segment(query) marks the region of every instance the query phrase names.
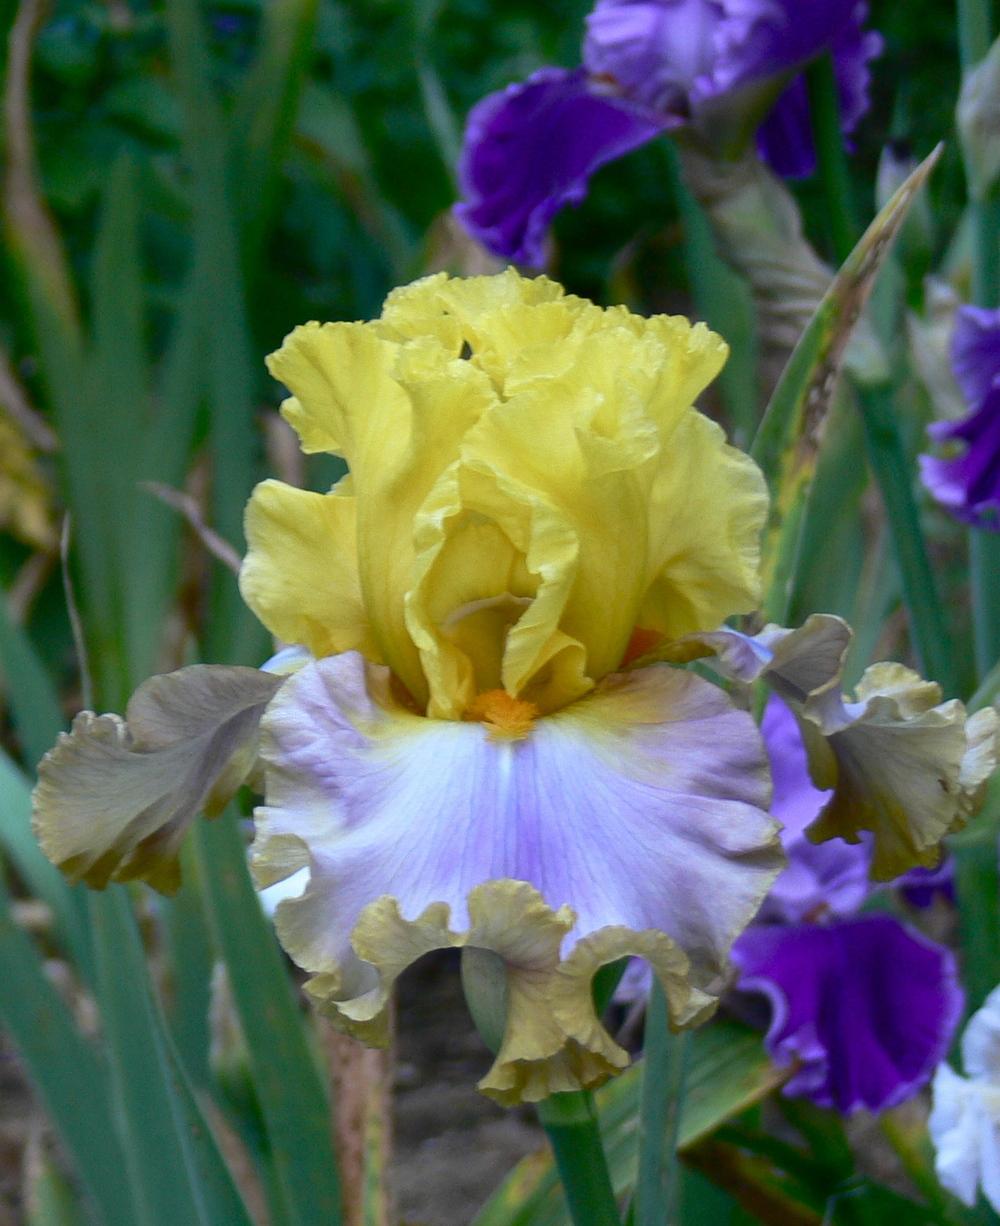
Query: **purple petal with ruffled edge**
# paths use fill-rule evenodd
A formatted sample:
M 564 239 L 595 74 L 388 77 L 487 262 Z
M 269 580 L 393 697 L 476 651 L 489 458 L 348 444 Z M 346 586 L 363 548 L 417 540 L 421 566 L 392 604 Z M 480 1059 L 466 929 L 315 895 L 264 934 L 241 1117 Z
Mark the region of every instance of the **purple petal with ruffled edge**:
M 729 17 L 722 36 L 722 61 L 715 74 L 720 86 L 727 89 L 796 69 L 829 47 L 836 54 L 848 51 L 853 31 L 859 29 L 867 16 L 867 4 L 860 0 L 722 0 Z
M 884 44 L 881 35 L 863 28 L 867 15 L 867 5 L 854 3 L 850 15 L 840 13 L 838 29 L 830 40 L 839 94 L 842 129 L 845 135 L 851 134 L 868 109 L 871 77 L 869 63 L 881 53 Z M 793 178 L 807 177 L 815 171 L 816 157 L 807 89 L 804 76 L 799 76 L 786 89 L 758 131 L 758 150 L 778 174 Z
M 695 117 L 710 101 L 762 81 L 789 74 L 828 48 L 834 56 L 845 134 L 852 131 L 868 107 L 869 63 L 883 48 L 880 36 L 863 28 L 868 6 L 856 0 L 600 0 L 588 19 L 583 61 L 592 73 L 610 78 L 630 99 L 677 122 Z M 781 175 L 802 176 L 813 172 L 815 161 L 805 80 L 797 77 L 758 132 L 761 152 Z
M 587 18 L 587 31 L 583 54 L 586 67 L 594 76 L 610 78 L 630 99 L 676 122 L 687 121 L 701 103 L 719 91 L 712 75 L 719 63 L 720 39 L 724 24 L 729 20 L 719 0 L 600 0 Z
M 957 310 L 951 348 L 952 368 L 969 408 L 980 405 L 1000 378 L 1000 310 L 987 309 L 964 305 Z
M 469 114 L 459 175 L 464 199 L 454 211 L 471 234 L 490 250 L 516 262 L 538 267 L 544 263 L 544 240 L 552 219 L 564 205 L 580 203 L 586 193 L 590 176 L 601 167 L 646 143 L 663 130 L 664 122 L 625 100 L 600 93 L 583 70 L 550 69 L 537 71 L 526 81 L 484 98 Z
M 928 433 L 936 443 L 957 442 L 964 445 L 961 454 L 951 458 L 923 455 L 918 457 L 922 481 L 935 499 L 961 520 L 982 527 L 1000 531 L 1000 380 L 986 396 L 979 408 L 967 417 L 957 422 L 937 422 L 928 427 Z
M 805 835 L 805 828 L 816 819 L 832 793 L 815 788 L 808 771 L 805 749 L 796 719 L 786 704 L 775 695 L 768 701 L 761 727 L 771 764 L 774 793 L 771 812 L 783 825 L 781 839 L 790 863 L 775 883 L 760 915 L 766 920 L 796 923 L 823 912 L 842 916 L 853 915 L 869 894 L 870 849 L 868 843 L 848 844 L 840 839 L 814 845 Z
M 957 313 L 952 345 L 952 368 L 967 402 L 974 411 L 959 421 L 939 421 L 928 427 L 928 434 L 934 442 L 964 444 L 958 455 L 947 458 L 925 455 L 919 457 L 921 479 L 933 497 L 961 520 L 982 527 L 1000 529 L 1000 311 L 964 306 Z
M 784 1090 L 847 1114 L 864 1107 L 877 1112 L 904 1101 L 926 1083 L 946 1053 L 961 1013 L 963 1000 L 953 953 L 888 917 L 876 916 L 829 925 L 788 928 L 762 926 L 749 930 L 735 945 L 732 958 L 741 971 L 740 989 L 764 993 L 774 1010 L 765 1043 L 778 1064 L 800 1063 Z

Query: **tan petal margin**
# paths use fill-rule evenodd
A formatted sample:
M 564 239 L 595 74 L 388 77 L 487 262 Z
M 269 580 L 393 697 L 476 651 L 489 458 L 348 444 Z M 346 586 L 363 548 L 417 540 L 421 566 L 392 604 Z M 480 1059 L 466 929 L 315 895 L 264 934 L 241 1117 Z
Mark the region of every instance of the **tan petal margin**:
M 387 1041 L 386 1008 L 394 983 L 402 971 L 425 953 L 441 948 L 473 948 L 494 951 L 506 966 L 507 1022 L 496 1060 L 478 1088 L 503 1106 L 538 1101 L 553 1093 L 594 1087 L 629 1064 L 629 1056 L 609 1035 L 595 1013 L 591 993 L 592 977 L 601 966 L 631 954 L 647 959 L 659 977 L 669 1001 L 672 1025 L 679 1027 L 698 1024 L 712 1014 L 716 1001 L 688 983 L 688 957 L 663 932 L 607 927 L 577 942 L 565 960 L 560 957 L 561 946 L 576 919 L 570 907 L 552 910 L 530 884 L 507 879 L 484 883 L 469 892 L 470 927 L 464 934 L 451 929 L 448 905 L 434 903 L 413 921 L 403 918 L 396 899 L 386 896 L 366 906 L 355 928 L 352 941 L 357 956 L 377 970 L 378 987 L 346 1001 L 337 998 L 349 994 L 336 970 L 314 975 L 305 986 L 321 1011 L 340 1028 L 369 1044 L 382 1045 Z M 294 957 L 297 941 L 294 907 L 281 905 L 276 916 L 279 937 Z
M 873 878 L 888 881 L 916 866 L 933 866 L 939 861 L 941 839 L 963 826 L 981 805 L 986 783 L 997 766 L 1000 719 L 996 710 L 988 707 L 968 718 L 963 704 L 955 700 L 942 703 L 940 687 L 899 664 L 879 662 L 865 671 L 852 702 L 841 693 L 843 668 L 852 633 L 840 618 L 814 614 L 796 631 L 771 625 L 753 637 L 726 630 L 691 636 L 657 651 L 659 657 L 682 662 L 713 653 L 717 669 L 729 678 L 748 683 L 761 678 L 792 707 L 799 719 L 815 784 L 834 793 L 807 833 L 815 843 L 838 837 L 854 844 L 864 830 L 874 833 Z
M 73 881 L 82 880 L 94 888 L 103 888 L 111 881 L 144 880 L 163 893 L 174 893 L 180 884 L 178 853 L 184 832 L 200 811 L 215 816 L 245 779 L 254 764 L 260 717 L 285 678 L 251 668 L 199 665 L 148 679 L 130 699 L 125 718 L 82 711 L 41 762 L 33 800 L 33 829 L 45 854 Z

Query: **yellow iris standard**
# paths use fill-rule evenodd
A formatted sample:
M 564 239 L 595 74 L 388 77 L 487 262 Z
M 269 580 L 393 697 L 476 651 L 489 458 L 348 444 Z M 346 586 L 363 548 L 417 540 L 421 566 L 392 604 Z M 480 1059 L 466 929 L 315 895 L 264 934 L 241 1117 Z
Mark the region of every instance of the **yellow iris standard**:
M 767 505 L 763 479 L 751 459 L 727 445 L 721 430 L 691 406 L 727 358 L 726 344 L 706 328 L 676 317 L 639 318 L 622 308 L 602 309 L 543 278 L 528 280 L 513 272 L 461 281 L 436 275 L 391 294 L 379 321 L 306 325 L 291 333 L 269 368 L 294 393 L 282 408 L 306 451 L 343 455 L 351 473 L 326 495 L 268 482 L 257 488 L 247 514 L 248 553 L 240 581 L 245 599 L 276 637 L 305 645 L 317 657 L 353 649 L 389 666 L 421 714 L 455 720 L 482 709 L 481 695 L 500 690 L 546 714 L 579 698 L 620 664 L 636 627 L 676 638 L 757 606 L 758 537 Z

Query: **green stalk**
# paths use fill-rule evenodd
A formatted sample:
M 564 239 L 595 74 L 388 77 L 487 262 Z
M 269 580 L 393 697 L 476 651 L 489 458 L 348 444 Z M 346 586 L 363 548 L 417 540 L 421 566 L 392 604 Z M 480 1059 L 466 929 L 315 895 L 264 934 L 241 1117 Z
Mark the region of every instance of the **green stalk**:
M 677 1142 L 686 1077 L 687 1031 L 673 1036 L 669 1031 L 667 1003 L 660 984 L 654 980 L 646 1020 L 642 1085 L 639 1122 L 639 1162 L 635 1196 L 631 1218 L 632 1226 L 679 1226 L 679 1171 L 677 1159 Z
M 986 706 L 996 703 L 1000 698 L 1000 660 L 998 660 L 967 703 L 967 707 L 970 712 L 974 712 Z
M 972 528 L 970 535 L 970 562 L 975 654 L 979 680 L 983 679 L 1000 656 L 1000 533 Z M 975 305 L 992 309 L 1000 304 L 1000 201 L 994 196 L 970 201 L 973 231 L 972 297 Z M 993 37 L 992 0 L 958 0 L 959 44 L 963 74 L 967 75 L 989 52 Z
M 975 659 L 978 676 L 985 681 L 991 667 L 1000 656 L 1000 533 L 986 529 L 971 528 L 970 536 L 971 601 L 973 612 Z
M 958 28 L 960 56 L 963 70 L 968 71 L 988 54 L 992 41 L 992 0 L 958 0 Z
M 904 600 L 909 616 L 914 649 L 923 674 L 939 682 L 950 696 L 956 693 L 956 681 L 949 645 L 949 633 L 921 527 L 919 510 L 913 490 L 910 465 L 897 425 L 891 385 L 857 389 L 869 462 L 883 498 L 901 576 Z
M 538 1115 L 550 1142 L 574 1226 L 622 1226 L 611 1181 L 598 1125 L 598 1116 L 591 1094 L 587 1092 L 573 1092 L 552 1095 L 538 1104 Z
M 825 55 L 809 67 L 807 81 L 813 132 L 817 149 L 818 169 L 835 252 L 839 263 L 843 264 L 851 253 L 861 233 L 855 207 L 852 182 L 843 143 L 838 90 L 832 56 Z
M 911 467 L 896 421 L 891 383 L 873 387 L 857 386 L 869 462 L 884 503 L 901 579 L 915 653 L 925 674 L 939 681 L 949 694 L 956 692 L 947 626 L 925 542 L 913 486 Z M 861 232 L 855 219 L 850 177 L 841 132 L 837 84 L 829 55 L 812 66 L 807 73 L 815 146 L 838 262 L 845 262 Z

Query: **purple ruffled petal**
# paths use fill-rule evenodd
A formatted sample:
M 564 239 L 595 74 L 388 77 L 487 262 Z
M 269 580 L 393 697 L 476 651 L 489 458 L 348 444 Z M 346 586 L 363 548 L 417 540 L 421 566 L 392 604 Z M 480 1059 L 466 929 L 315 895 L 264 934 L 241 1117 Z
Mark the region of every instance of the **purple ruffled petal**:
M 952 367 L 969 407 L 980 405 L 993 388 L 1000 375 L 1000 310 L 985 309 L 966 305 L 958 309 L 952 343 Z
M 720 41 L 727 18 L 724 5 L 717 0 L 599 0 L 587 21 L 587 32 L 584 48 L 584 63 L 593 75 L 612 79 L 623 92 L 638 103 L 675 121 L 686 121 L 701 102 L 719 92 L 714 75 L 720 60 Z
M 868 4 L 856 3 L 849 6 L 853 11 L 848 15 L 840 13 L 840 25 L 830 40 L 839 94 L 842 129 L 845 135 L 850 135 L 868 109 L 871 77 L 869 63 L 881 53 L 884 42 L 879 34 L 864 29 Z M 790 178 L 806 177 L 815 171 L 816 157 L 805 77 L 800 75 L 788 87 L 758 131 L 758 150 L 777 173 Z
M 727 89 L 781 74 L 803 65 L 828 48 L 838 52 L 841 42 L 847 49 L 846 32 L 855 24 L 860 27 L 867 15 L 867 4 L 854 0 L 727 0 L 728 23 L 722 39 L 723 62 L 715 74 L 720 86 Z
M 740 989 L 764 993 L 772 1004 L 773 1018 L 765 1040 L 769 1051 L 778 1064 L 800 1064 L 784 1091 L 809 1098 L 815 1103 L 847 1114 L 863 1107 L 878 1112 L 906 1100 L 926 1082 L 945 1055 L 961 1013 L 963 998 L 952 953 L 888 917 L 874 916 L 825 926 L 757 927 L 744 934 L 734 947 L 733 958 L 741 972 Z
M 869 63 L 883 49 L 880 35 L 864 29 L 868 5 L 861 0 L 599 0 L 589 17 L 583 60 L 591 72 L 612 79 L 626 96 L 676 122 L 696 117 L 705 104 L 756 83 L 791 74 L 829 48 L 835 59 L 844 133 L 850 133 L 868 108 Z M 800 76 L 793 81 L 759 131 L 760 152 L 780 174 L 799 177 L 813 172 L 815 160 L 805 80 Z
M 805 829 L 819 814 L 832 793 L 815 788 L 810 777 L 801 735 L 794 715 L 781 699 L 773 695 L 766 707 L 761 729 L 770 758 L 774 788 L 771 814 L 784 824 L 781 839 L 790 863 L 778 879 L 764 905 L 762 916 L 765 920 L 797 923 L 824 912 L 840 916 L 854 915 L 870 892 L 869 871 L 871 853 L 869 843 L 849 844 L 840 839 L 814 845 L 805 835 Z
M 577 204 L 584 198 L 590 176 L 603 165 L 643 145 L 663 130 L 663 122 L 628 101 L 598 92 L 584 71 L 549 68 L 480 101 L 469 115 L 460 172 L 464 200 L 454 211 L 463 224 L 487 249 L 516 262 L 538 267 L 544 263 L 544 240 L 552 219 L 565 204 Z
M 937 422 L 928 429 L 933 441 L 964 444 L 960 455 L 950 458 L 923 455 L 919 457 L 921 477 L 930 493 L 959 519 L 983 527 L 1000 530 L 1000 379 L 975 411 L 959 422 Z

